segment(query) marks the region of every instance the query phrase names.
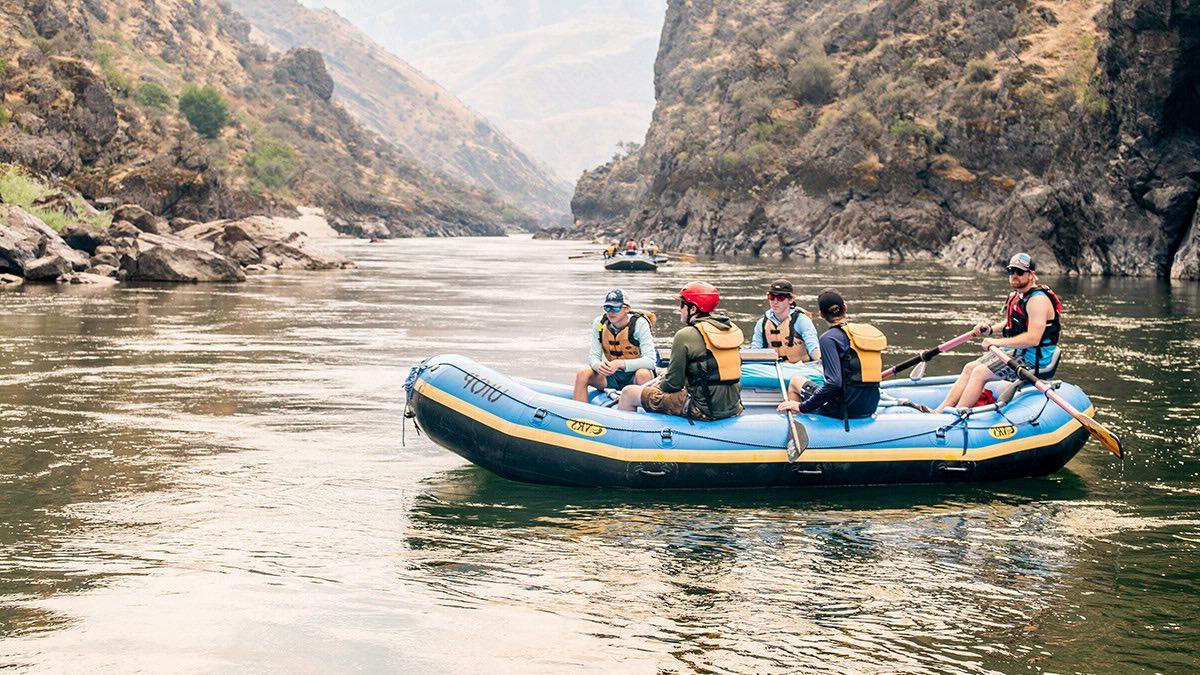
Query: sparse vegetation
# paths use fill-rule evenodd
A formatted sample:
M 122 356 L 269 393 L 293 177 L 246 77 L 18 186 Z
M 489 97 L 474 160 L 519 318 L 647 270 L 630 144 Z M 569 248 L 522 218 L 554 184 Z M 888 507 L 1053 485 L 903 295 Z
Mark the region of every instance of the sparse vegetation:
M 108 45 L 98 45 L 93 50 L 93 57 L 100 66 L 107 82 L 122 95 L 128 95 L 133 89 L 133 81 L 129 75 L 119 67 L 115 60 L 113 49 Z
M 144 81 L 134 91 L 133 97 L 136 102 L 145 108 L 161 112 L 165 112 L 171 108 L 173 101 L 171 94 L 160 84 L 154 81 Z
M 267 139 L 255 143 L 253 150 L 247 154 L 245 161 L 252 177 L 258 184 L 270 190 L 279 190 L 289 187 L 300 167 L 301 157 L 293 147 L 283 142 Z
M 11 120 L 11 115 L 7 109 L 0 108 L 0 128 L 7 126 Z
M 788 86 L 790 95 L 798 102 L 819 105 L 829 102 L 836 94 L 833 81 L 835 72 L 833 65 L 823 52 L 816 52 L 800 59 L 791 68 L 788 73 Z
M 995 66 L 991 59 L 975 59 L 968 62 L 966 68 L 966 78 L 969 82 L 976 83 L 980 83 L 989 81 L 993 79 L 996 73 Z
M 90 214 L 86 204 L 78 197 L 71 198 L 72 205 L 78 215 L 72 215 L 62 210 L 34 206 L 34 202 L 43 197 L 54 192 L 45 182 L 29 174 L 24 168 L 9 164 L 0 164 L 0 198 L 3 202 L 17 205 L 41 220 L 54 230 L 60 230 L 72 223 L 82 222 L 106 229 L 111 223 L 111 216 L 107 214 Z
M 222 94 L 212 86 L 204 86 L 188 85 L 179 97 L 178 108 L 195 130 L 205 138 L 215 139 L 230 120 L 228 104 Z

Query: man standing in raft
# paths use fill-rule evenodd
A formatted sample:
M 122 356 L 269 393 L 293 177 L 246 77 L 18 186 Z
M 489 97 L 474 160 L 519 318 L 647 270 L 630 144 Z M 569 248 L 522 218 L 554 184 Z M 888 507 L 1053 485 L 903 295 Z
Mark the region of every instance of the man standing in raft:
M 818 297 L 818 306 L 821 317 L 831 326 L 819 339 L 824 375 L 824 385 L 802 403 L 804 386 L 809 381 L 801 376 L 793 377 L 788 388 L 789 399 L 778 406 L 777 410 L 817 414 L 842 419 L 848 432 L 850 419 L 869 417 L 875 413 L 880 397 L 879 387 L 882 369 L 881 353 L 886 346 L 886 337 L 871 324 L 849 322 L 846 304 L 839 292 L 833 289 L 825 289 Z
M 1009 286 L 1012 290 L 1006 303 L 1004 322 L 992 325 L 981 321 L 974 329 L 974 335 L 1002 333 L 1000 338 L 986 338 L 981 342 L 984 350 L 992 346 L 1004 348 L 1015 358 L 1022 362 L 1039 376 L 1051 376 L 1056 368 L 1061 321 L 1062 304 L 1058 297 L 1047 285 L 1039 283 L 1036 273 L 1036 264 L 1026 252 L 1013 255 L 1007 266 Z M 1015 381 L 1018 376 L 1012 368 L 988 351 L 983 357 L 967 364 L 945 399 L 933 412 L 940 412 L 951 406 L 960 409 L 973 407 L 979 399 L 987 382 L 1001 379 Z
M 648 386 L 630 385 L 622 390 L 618 406 L 620 410 L 634 411 L 640 405 L 647 411 L 708 421 L 737 416 L 744 410 L 741 401 L 741 366 L 740 347 L 744 338 L 742 331 L 725 314 L 715 312 L 720 298 L 717 288 L 705 282 L 694 282 L 686 285 L 679 293 L 679 318 L 686 325 L 677 332 L 673 339 L 669 369 L 661 382 Z
M 631 310 L 621 290 L 615 288 L 606 295 L 603 306 L 604 313 L 593 322 L 588 362 L 589 366 L 578 371 L 575 379 L 573 398 L 584 403 L 588 400 L 588 385 L 601 389 L 610 388 L 620 389 L 632 383 L 644 384 L 653 378 L 657 355 L 652 333 L 655 318 L 652 312 L 641 313 Z
M 773 348 L 782 359 L 786 359 L 789 363 L 806 362 L 820 359 L 817 331 L 812 321 L 810 313 L 796 306 L 793 285 L 787 279 L 776 279 L 767 290 L 769 307 L 755 326 L 751 345 L 753 349 Z

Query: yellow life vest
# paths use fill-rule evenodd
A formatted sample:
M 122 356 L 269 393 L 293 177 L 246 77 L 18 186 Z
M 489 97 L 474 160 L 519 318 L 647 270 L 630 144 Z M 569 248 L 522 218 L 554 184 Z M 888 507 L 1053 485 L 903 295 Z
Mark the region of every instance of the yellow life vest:
M 703 338 L 708 352 L 707 359 L 708 383 L 728 383 L 740 381 L 741 375 L 741 365 L 740 348 L 744 340 L 744 335 L 740 328 L 733 324 L 729 330 L 721 330 L 708 321 L 697 321 L 694 325 Z
M 776 325 L 768 318 L 764 316 L 763 321 L 763 338 L 764 344 L 774 349 L 780 357 L 784 358 L 790 363 L 807 362 L 812 360 L 803 341 L 794 329 L 794 322 L 795 314 L 801 312 L 811 319 L 812 314 L 801 308 L 792 308 L 788 315 L 780 324 Z
M 845 323 L 838 326 L 849 338 L 851 348 L 843 357 L 843 382 L 848 385 L 874 384 L 881 382 L 882 366 L 882 352 L 887 346 L 886 336 L 872 325 L 865 323 Z
M 604 251 L 605 257 L 611 257 L 615 256 L 618 247 L 614 244 L 610 244 Z
M 614 332 L 606 316 L 601 317 L 597 337 L 600 341 L 605 360 L 632 359 L 640 358 L 642 354 L 640 347 L 634 339 L 635 325 L 639 318 L 647 320 L 652 330 L 656 323 L 656 315 L 652 312 L 640 312 L 631 310 L 629 314 L 629 321 L 621 330 Z

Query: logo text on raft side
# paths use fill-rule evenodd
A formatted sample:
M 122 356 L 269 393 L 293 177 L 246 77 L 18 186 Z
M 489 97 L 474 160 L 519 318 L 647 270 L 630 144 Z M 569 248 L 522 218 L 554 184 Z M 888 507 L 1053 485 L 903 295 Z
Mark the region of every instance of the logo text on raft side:
M 502 397 L 506 390 L 502 390 L 495 385 L 480 377 L 472 373 L 469 373 L 464 376 L 464 381 L 463 388 L 467 390 L 471 393 L 493 403 L 497 401 Z

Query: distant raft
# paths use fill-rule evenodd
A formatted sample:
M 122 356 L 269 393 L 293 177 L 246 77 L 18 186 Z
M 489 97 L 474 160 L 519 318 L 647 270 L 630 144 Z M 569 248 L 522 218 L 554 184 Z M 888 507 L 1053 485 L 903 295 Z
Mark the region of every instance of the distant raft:
M 622 253 L 608 259 L 605 263 L 605 269 L 611 271 L 656 271 L 658 266 L 658 261 L 654 257 L 638 253 Z
M 874 417 L 851 420 L 848 433 L 841 420 L 813 415 L 796 415 L 808 430 L 810 445 L 797 461 L 789 461 L 786 448 L 789 438 L 786 417 L 773 409 L 781 397 L 773 367 L 749 366 L 743 376 L 744 415 L 714 422 L 694 421 L 652 413 L 620 411 L 603 405 L 610 397 L 598 393 L 589 404 L 573 401 L 569 386 L 509 377 L 460 355 L 433 357 L 412 370 L 406 385 L 409 413 L 434 442 L 501 476 L 518 481 L 569 486 L 647 488 L 707 488 L 895 484 L 983 481 L 1048 475 L 1062 468 L 1081 448 L 1089 436 L 1082 426 L 1031 386 L 1019 389 L 1008 404 L 978 407 L 964 415 L 920 413 L 905 401 L 935 405 L 943 398 L 954 378 L 931 378 L 918 382 L 900 380 L 884 384 L 885 397 Z M 1058 393 L 1090 416 L 1094 407 L 1076 385 L 1058 383 Z M 786 375 L 803 374 L 818 382 L 821 376 L 809 365 L 788 366 Z

